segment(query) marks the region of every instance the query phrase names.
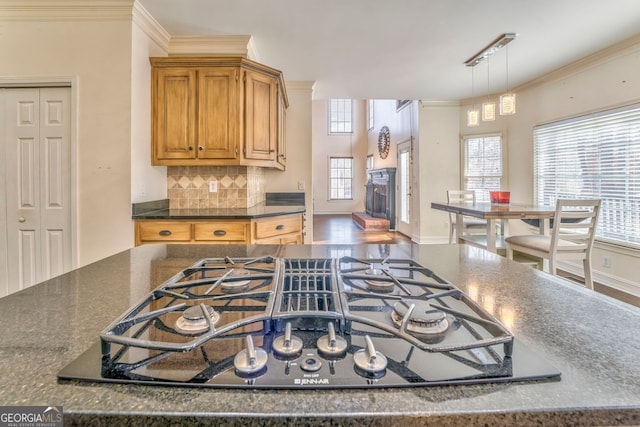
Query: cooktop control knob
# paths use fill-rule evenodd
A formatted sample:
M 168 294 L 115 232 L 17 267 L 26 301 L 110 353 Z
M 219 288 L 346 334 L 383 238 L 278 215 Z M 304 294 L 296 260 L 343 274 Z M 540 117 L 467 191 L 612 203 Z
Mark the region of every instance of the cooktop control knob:
M 237 353 L 234 359 L 234 366 L 240 375 L 249 375 L 258 373 L 266 367 L 268 356 L 267 352 L 259 347 L 255 349 L 252 338 L 249 334 L 246 338 L 246 346 L 247 348 Z
M 370 337 L 366 334 L 365 339 L 366 344 L 364 349 L 359 350 L 354 353 L 354 362 L 357 368 L 366 375 L 370 375 L 379 376 L 383 375 L 387 365 L 387 358 L 381 353 L 376 350 Z
M 345 354 L 348 346 L 347 342 L 342 336 L 336 336 L 335 329 L 333 322 L 328 322 L 328 334 L 321 337 L 316 341 L 317 348 L 320 354 L 326 357 L 340 357 Z
M 303 344 L 302 340 L 296 336 L 293 336 L 291 331 L 292 327 L 290 322 L 286 322 L 285 331 L 284 335 L 281 335 L 276 338 L 273 343 L 273 349 L 275 354 L 279 356 L 288 358 L 291 357 L 296 357 L 302 352 Z

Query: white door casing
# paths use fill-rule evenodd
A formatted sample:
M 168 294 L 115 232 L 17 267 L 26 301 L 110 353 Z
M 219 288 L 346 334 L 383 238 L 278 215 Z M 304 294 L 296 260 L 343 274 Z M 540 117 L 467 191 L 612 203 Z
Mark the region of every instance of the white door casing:
M 5 177 L 7 246 L 7 292 L 11 293 L 67 271 L 72 267 L 71 246 L 71 164 L 70 131 L 71 127 L 70 88 L 26 88 L 4 89 L 5 107 Z
M 412 236 L 411 215 L 411 197 L 412 167 L 411 144 L 411 138 L 398 144 L 397 151 L 397 198 L 398 202 L 397 211 L 397 230 L 407 236 Z

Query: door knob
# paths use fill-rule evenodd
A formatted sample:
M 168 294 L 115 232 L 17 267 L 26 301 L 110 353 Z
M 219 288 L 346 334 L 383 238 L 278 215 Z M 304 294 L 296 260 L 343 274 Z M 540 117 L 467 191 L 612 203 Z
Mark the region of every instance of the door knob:
M 22 223 L 23 223 L 27 220 L 25 218 L 21 216 L 22 217 L 19 217 L 18 221 Z

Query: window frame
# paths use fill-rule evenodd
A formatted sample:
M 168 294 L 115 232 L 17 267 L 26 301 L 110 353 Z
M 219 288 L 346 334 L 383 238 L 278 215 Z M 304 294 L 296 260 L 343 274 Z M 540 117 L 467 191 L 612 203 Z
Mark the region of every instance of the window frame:
M 366 171 L 370 171 L 374 169 L 374 158 L 373 154 L 368 154 L 366 160 Z
M 375 115 L 374 112 L 375 107 L 375 103 L 373 99 L 369 99 L 367 102 L 367 131 L 370 132 L 374 130 Z
M 507 145 L 504 137 L 501 132 L 492 132 L 494 133 L 473 134 L 469 134 L 461 136 L 461 145 L 460 158 L 461 162 L 460 169 L 460 188 L 466 190 L 470 189 L 476 191 L 476 202 L 489 202 L 489 191 L 496 191 L 508 189 L 508 184 L 507 179 L 508 175 L 507 170 Z M 495 137 L 500 138 L 500 146 L 501 156 L 500 161 L 501 171 L 500 175 L 468 175 L 468 141 L 474 139 L 494 138 Z M 471 188 L 468 184 L 468 176 L 480 178 L 491 178 L 489 177 L 499 178 L 499 184 L 498 188 Z
M 353 156 L 329 156 L 328 161 L 328 190 L 327 197 L 328 201 L 338 201 L 353 200 L 353 188 L 354 172 L 355 164 Z M 332 160 L 349 160 L 350 164 L 350 177 L 334 177 L 333 175 Z M 333 197 L 333 184 L 334 180 L 349 180 L 349 189 L 350 197 Z M 342 170 L 346 170 L 343 167 Z
M 328 135 L 353 135 L 354 131 L 354 106 L 353 99 L 339 98 L 331 98 L 328 102 L 327 122 L 328 130 Z M 342 121 L 337 117 L 334 121 L 334 101 L 337 105 L 338 108 L 342 103 L 345 107 L 348 100 L 350 107 L 350 114 L 348 120 L 345 117 Z M 348 124 L 350 130 L 348 131 L 333 130 L 333 124 L 336 123 L 337 127 L 341 124 L 346 126 Z M 339 107 L 335 113 L 339 117 L 341 114 Z
M 536 204 L 554 204 L 558 198 L 596 198 L 602 200 L 595 237 L 597 241 L 630 248 L 635 250 L 640 249 L 640 171 L 640 103 L 635 103 L 534 126 L 533 132 L 533 197 Z

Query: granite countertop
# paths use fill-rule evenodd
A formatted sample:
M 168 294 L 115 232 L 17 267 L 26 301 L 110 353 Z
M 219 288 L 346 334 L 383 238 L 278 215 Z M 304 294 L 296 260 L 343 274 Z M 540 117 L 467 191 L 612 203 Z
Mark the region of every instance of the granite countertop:
M 121 253 L 0 299 L 0 364 L 1 372 L 0 405 L 63 405 L 65 424 L 119 425 L 186 424 L 211 425 L 439 425 L 505 425 L 640 425 L 640 310 L 574 284 L 467 245 L 406 245 L 348 245 L 249 246 L 145 245 Z M 563 373 L 560 381 L 550 381 L 454 386 L 353 390 L 260 390 L 207 389 L 95 383 L 57 382 L 57 372 L 98 341 L 98 333 L 161 281 L 201 258 L 227 255 L 238 257 L 269 255 L 298 257 L 383 256 L 409 256 L 456 284 L 501 320 L 519 340 Z
M 305 213 L 304 201 L 296 200 L 285 200 L 269 201 L 247 208 L 218 208 L 196 209 L 170 209 L 167 200 L 134 204 L 132 207 L 132 219 L 152 219 L 156 220 L 185 219 L 249 219 L 282 215 L 300 213 Z

